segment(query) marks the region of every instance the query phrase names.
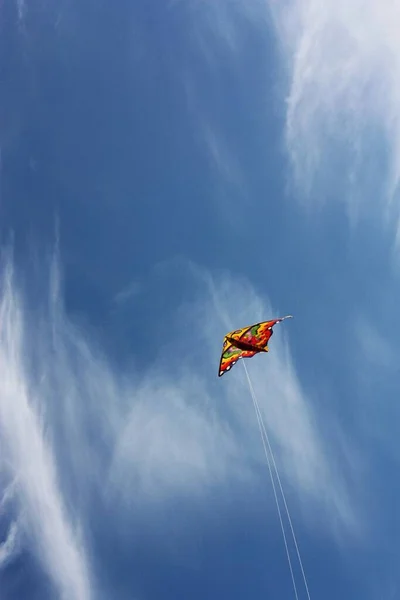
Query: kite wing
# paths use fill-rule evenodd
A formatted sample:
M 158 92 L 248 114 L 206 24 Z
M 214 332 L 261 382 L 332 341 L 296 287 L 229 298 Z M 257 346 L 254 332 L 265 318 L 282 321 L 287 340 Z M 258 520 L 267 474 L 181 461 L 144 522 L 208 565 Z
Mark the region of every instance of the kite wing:
M 219 375 L 220 377 L 226 372 L 230 370 L 237 361 L 241 358 L 250 358 L 259 352 L 256 350 L 243 350 L 235 346 L 225 337 L 220 361 L 219 370 Z
M 250 358 L 260 352 L 268 352 L 268 342 L 273 333 L 273 326 L 287 318 L 291 318 L 291 314 L 281 318 L 262 322 L 233 331 L 227 334 L 224 339 L 219 368 L 219 376 L 221 376 L 232 368 L 240 358 Z

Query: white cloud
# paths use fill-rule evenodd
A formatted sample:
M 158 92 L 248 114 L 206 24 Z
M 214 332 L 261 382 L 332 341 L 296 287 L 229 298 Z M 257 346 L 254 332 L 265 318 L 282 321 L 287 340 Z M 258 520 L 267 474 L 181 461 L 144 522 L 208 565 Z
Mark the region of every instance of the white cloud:
M 237 51 L 237 29 L 239 25 L 237 21 L 238 16 L 250 15 L 252 12 L 251 4 L 243 9 L 243 5 L 241 0 L 228 0 L 216 3 L 211 0 L 169 0 L 169 6 L 170 10 L 184 10 L 190 12 L 193 19 L 193 24 L 192 29 L 196 40 L 199 44 L 205 57 L 209 60 L 209 64 L 211 68 L 214 61 L 212 51 L 210 47 L 210 33 L 214 36 L 223 41 L 231 51 Z
M 364 365 L 366 360 L 370 366 L 380 368 L 387 373 L 388 370 L 396 372 L 398 364 L 398 351 L 393 344 L 382 332 L 383 323 L 380 323 L 371 316 L 368 318 L 364 315 L 357 315 L 355 319 L 355 344 L 358 350 L 357 354 L 362 356 L 362 361 Z M 371 376 L 371 371 L 369 368 L 368 372 Z
M 150 373 L 144 384 L 135 390 L 134 402 L 117 441 L 110 477 L 114 490 L 129 498 L 134 494 L 149 503 L 164 500 L 168 497 L 185 495 L 204 496 L 211 487 L 220 488 L 230 479 L 245 476 L 241 469 L 245 470 L 243 458 L 234 435 L 228 424 L 220 421 L 212 404 L 212 399 L 205 383 L 195 377 L 185 377 L 174 381 L 162 380 L 158 382 Z
M 353 326 L 350 331 L 354 334 L 349 339 L 349 344 L 353 358 L 353 374 L 357 385 L 354 400 L 358 415 L 357 424 L 362 434 L 370 440 L 377 442 L 381 451 L 388 452 L 398 460 L 400 456 L 397 424 L 400 417 L 400 409 L 398 401 L 398 361 L 399 349 L 397 327 L 391 323 L 390 317 L 377 320 L 375 314 L 369 315 L 364 311 L 355 316 Z
M 0 544 L 0 568 L 6 565 L 9 560 L 15 556 L 17 550 L 18 542 L 18 526 L 16 522 L 12 522 L 8 531 L 5 541 Z
M 355 516 L 345 483 L 347 469 L 343 467 L 342 458 L 350 453 L 349 445 L 344 439 L 332 413 L 328 417 L 317 410 L 313 397 L 305 393 L 295 368 L 287 340 L 293 323 L 285 321 L 275 327 L 268 356 L 259 356 L 247 361 L 248 368 L 268 432 L 278 457 L 278 462 L 288 485 L 297 492 L 306 514 L 315 516 L 315 508 L 318 506 L 331 515 L 331 523 L 338 534 L 343 525 L 354 533 L 361 533 L 360 524 Z M 227 329 L 243 326 L 255 321 L 282 316 L 286 311 L 280 314 L 258 296 L 245 280 L 239 283 L 225 277 L 217 288 L 209 278 L 214 301 Z M 243 377 L 243 387 L 229 390 L 237 404 L 236 411 L 242 411 L 241 420 L 247 423 L 248 430 L 256 427 L 246 382 Z M 255 428 L 252 433 L 255 444 L 259 444 Z M 354 475 L 352 465 L 348 464 L 349 472 Z M 242 365 L 236 365 L 234 369 L 240 369 Z
M 119 307 L 125 304 L 130 304 L 131 300 L 138 296 L 140 294 L 142 287 L 140 283 L 136 281 L 132 281 L 118 292 L 113 299 L 113 303 Z
M 337 182 L 346 186 L 351 200 L 369 200 L 375 204 L 377 194 L 386 200 L 380 207 L 386 216 L 398 216 L 397 206 L 391 205 L 395 212 L 387 212 L 398 186 L 400 175 L 400 38 L 396 27 L 400 17 L 400 0 L 355 0 L 351 2 L 344 0 L 287 0 L 282 2 L 270 0 L 269 4 L 279 41 L 286 61 L 289 91 L 286 118 L 286 140 L 297 183 L 308 193 L 314 183 L 324 181 L 323 195 L 327 196 L 331 186 L 340 198 L 342 190 Z M 350 207 L 355 213 L 358 202 L 353 202 Z M 368 194 L 372 180 L 374 187 L 373 193 Z
M 32 537 L 45 569 L 59 591 L 61 597 L 67 599 L 86 600 L 90 599 L 87 562 L 67 514 L 58 482 L 58 476 L 46 430 L 42 406 L 29 384 L 25 363 L 26 353 L 24 346 L 24 327 L 21 308 L 11 280 L 9 269 L 4 277 L 0 306 L 0 440 L 1 444 L 0 471 L 14 480 L 13 493 L 19 504 L 19 523 L 24 526 L 26 533 Z M 8 555 L 14 546 L 16 531 L 15 526 L 10 532 L 2 551 Z
M 43 319 L 24 311 L 10 279 L 5 287 L 1 304 L 0 387 L 0 443 L 7 451 L 1 455 L 1 466 L 14 481 L 14 494 L 20 503 L 19 524 L 32 534 L 44 568 L 66 597 L 86 600 L 90 595 L 88 558 L 67 512 L 67 505 L 85 533 L 85 516 L 99 506 L 114 518 L 110 535 L 117 537 L 126 522 L 146 523 L 151 528 L 152 517 L 176 499 L 207 510 L 207 497 L 244 496 L 260 487 L 260 468 L 268 481 L 255 417 L 240 365 L 222 379 L 217 378 L 218 363 L 227 315 L 218 307 L 230 306 L 230 317 L 239 325 L 271 315 L 271 308 L 258 297 L 246 281 L 242 282 L 223 276 L 207 287 L 193 268 L 190 275 L 200 291 L 197 301 L 181 308 L 176 316 L 179 327 L 170 322 L 172 338 L 149 349 L 149 367 L 136 371 L 134 366 L 127 372 L 119 371 L 83 333 L 66 318 L 60 298 L 60 284 L 54 268 L 50 297 L 50 311 Z M 291 327 L 280 325 L 272 339 L 270 355 L 251 360 L 250 372 L 285 482 L 296 495 L 290 504 L 314 519 L 316 509 L 329 514 L 327 533 L 336 520 L 344 530 L 355 524 L 342 476 L 335 471 L 335 446 L 331 445 L 310 399 L 306 396 L 294 367 L 286 339 Z
M 26 9 L 25 0 L 17 0 L 17 2 L 18 16 L 20 21 L 23 21 L 25 16 Z
M 239 164 L 235 161 L 233 156 L 227 147 L 222 136 L 215 127 L 213 127 L 205 122 L 201 128 L 201 132 L 210 156 L 213 167 L 218 171 L 218 176 L 223 178 L 224 184 L 225 186 L 230 184 L 233 186 L 239 187 L 244 194 L 245 187 L 243 183 L 243 178 Z

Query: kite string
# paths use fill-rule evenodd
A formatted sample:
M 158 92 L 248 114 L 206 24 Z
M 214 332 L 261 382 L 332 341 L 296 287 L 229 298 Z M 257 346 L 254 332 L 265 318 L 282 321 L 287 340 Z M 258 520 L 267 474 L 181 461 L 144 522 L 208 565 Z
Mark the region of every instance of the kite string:
M 257 417 L 258 424 L 264 435 L 262 435 L 262 440 L 266 456 L 267 456 L 264 438 L 265 437 L 271 457 L 280 490 L 285 508 L 294 543 L 298 560 L 302 574 L 304 584 L 308 600 L 311 600 L 307 581 L 300 553 L 291 518 L 282 485 L 281 480 L 268 435 L 262 416 L 255 392 L 246 367 L 245 363 L 243 363 L 253 402 Z M 271 476 L 271 471 L 268 456 L 267 459 L 270 472 Z
M 272 459 L 273 464 L 283 501 L 285 508 L 295 547 L 297 556 L 302 574 L 304 584 L 308 600 L 310 600 L 310 595 L 308 586 L 299 549 L 293 526 L 292 521 L 281 482 L 280 476 L 277 467 L 272 449 L 269 441 L 264 422 L 263 422 L 260 409 L 257 401 L 257 405 L 260 415 L 260 421 L 266 437 Z
M 262 442 L 270 476 L 272 486 L 277 509 L 284 543 L 289 567 L 290 571 L 296 600 L 298 600 L 298 595 L 291 560 L 287 542 L 285 530 L 283 524 L 282 517 L 273 476 L 270 459 L 269 458 L 267 448 L 264 437 L 263 429 L 265 432 L 265 436 L 268 442 L 268 437 L 265 430 L 265 427 L 263 428 L 263 424 L 260 411 L 259 412 L 258 404 L 245 363 L 242 363 L 245 370 L 256 415 L 261 437 Z

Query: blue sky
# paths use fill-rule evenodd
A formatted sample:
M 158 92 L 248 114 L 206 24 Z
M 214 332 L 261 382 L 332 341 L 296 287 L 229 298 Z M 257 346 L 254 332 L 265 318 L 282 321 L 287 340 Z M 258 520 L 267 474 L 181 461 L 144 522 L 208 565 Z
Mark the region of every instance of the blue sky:
M 268 356 L 255 356 L 247 365 L 280 470 L 312 598 L 393 600 L 399 593 L 397 537 L 399 533 L 398 351 L 399 147 L 400 45 L 395 25 L 400 17 L 399 1 L 363 2 L 300 0 L 262 2 L 222 0 L 119 1 L 55 0 L 32 5 L 25 0 L 4 0 L 0 4 L 1 289 L 0 304 L 0 599 L 128 600 L 295 598 L 248 384 L 240 365 L 222 379 L 216 377 L 223 336 L 228 329 L 291 313 L 295 318 L 276 327 Z M 306 598 L 296 564 L 299 598 Z

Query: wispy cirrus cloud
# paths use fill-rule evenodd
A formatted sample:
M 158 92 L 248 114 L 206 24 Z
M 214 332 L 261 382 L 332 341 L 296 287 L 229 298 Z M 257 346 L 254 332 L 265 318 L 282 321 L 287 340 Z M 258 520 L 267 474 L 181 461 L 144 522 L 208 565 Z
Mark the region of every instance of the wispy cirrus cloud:
M 18 536 L 18 527 L 17 522 L 13 521 L 10 526 L 5 541 L 0 544 L 0 568 L 7 564 L 7 561 L 11 559 L 15 556 L 17 550 Z
M 51 578 L 61 597 L 87 600 L 91 597 L 87 560 L 68 516 L 58 480 L 60 476 L 57 472 L 43 417 L 44 408 L 36 394 L 37 390 L 30 383 L 26 368 L 26 355 L 23 314 L 18 295 L 13 287 L 11 269 L 7 268 L 3 277 L 0 304 L 0 438 L 1 448 L 0 471 L 12 481 L 12 497 L 17 504 L 19 526 L 31 538 L 47 574 Z M 17 533 L 16 525 L 12 525 L 2 551 L 10 559 L 14 546 Z
M 400 417 L 398 398 L 398 360 L 399 350 L 397 324 L 391 322 L 391 315 L 388 314 L 378 320 L 366 311 L 361 311 L 355 318 L 350 342 L 353 350 L 354 375 L 357 385 L 357 393 L 355 398 L 359 416 L 358 425 L 364 436 L 377 442 L 380 451 L 387 452 L 398 461 L 400 457 L 400 447 L 398 441 L 398 431 L 397 424 Z
M 288 342 L 291 322 L 277 325 L 271 343 L 271 350 L 266 360 L 264 356 L 255 357 L 247 363 L 265 423 L 277 452 L 278 462 L 288 485 L 295 487 L 299 493 L 298 498 L 309 515 L 316 516 L 315 509 L 318 505 L 322 513 L 328 512 L 333 518 L 331 522 L 337 534 L 344 526 L 355 535 L 362 534 L 362 521 L 355 516 L 352 504 L 354 489 L 350 492 L 346 486 L 346 479 L 355 475 L 354 465 L 349 465 L 350 471 L 345 473 L 343 458 L 351 454 L 351 445 L 335 423 L 335 414 L 327 415 L 317 409 L 314 396 L 305 392 L 295 366 Z M 246 281 L 235 281 L 228 277 L 223 278 L 218 286 L 207 276 L 214 304 L 227 329 L 283 315 L 272 309 L 271 305 L 256 294 Z M 248 394 L 246 383 L 243 379 L 244 389 L 230 391 L 243 412 L 241 418 L 250 428 L 253 416 L 250 406 L 245 406 L 242 398 Z M 322 387 L 317 393 L 324 392 Z M 310 512 L 310 505 L 315 507 Z
M 329 188 L 333 188 L 337 197 L 346 199 L 352 212 L 365 208 L 368 203 L 393 219 L 399 219 L 398 203 L 394 203 L 400 178 L 400 41 L 396 26 L 400 18 L 400 3 L 396 0 L 386 0 L 379 2 L 360 0 L 350 3 L 345 1 L 290 0 L 275 2 L 271 0 L 269 4 L 276 33 L 286 65 L 288 92 L 286 115 L 286 142 L 296 181 L 306 193 L 318 190 L 320 200 L 329 195 Z
M 141 285 L 137 280 L 132 281 L 118 292 L 113 299 L 113 304 L 118 307 L 122 305 L 127 303 L 129 304 L 131 300 L 135 298 L 141 291 Z
M 134 364 L 128 373 L 118 370 L 86 334 L 68 319 L 63 309 L 58 271 L 54 268 L 48 308 L 32 318 L 11 277 L 5 278 L 1 300 L 0 395 L 2 460 L 1 467 L 15 483 L 13 494 L 19 509 L 18 527 L 33 538 L 33 549 L 62 596 L 86 600 L 95 592 L 85 543 L 88 519 L 92 522 L 96 513 L 112 518 L 113 526 L 106 533 L 117 544 L 128 526 L 134 531 L 151 529 L 158 514 L 177 502 L 188 507 L 207 506 L 207 498 L 246 497 L 260 487 L 260 470 L 265 468 L 256 422 L 240 364 L 227 377 L 216 378 L 222 339 L 229 318 L 239 325 L 271 315 L 271 307 L 247 284 L 227 275 L 219 277 L 211 286 L 191 270 L 200 291 L 196 300 L 179 309 L 174 318 L 179 326 L 170 325 L 174 335 L 155 347 L 149 347 L 149 366 L 136 372 Z M 339 523 L 342 531 L 355 531 L 356 521 L 345 482 L 335 468 L 335 450 L 312 403 L 304 391 L 292 359 L 285 330 L 282 326 L 272 339 L 270 356 L 252 359 L 250 372 L 285 482 L 296 494 L 296 507 L 314 518 L 317 508 L 330 515 L 327 535 L 333 522 Z M 223 311 L 228 297 L 231 314 Z M 90 548 L 96 548 L 96 540 L 90 539 Z

